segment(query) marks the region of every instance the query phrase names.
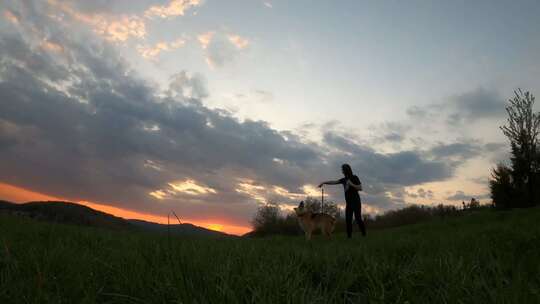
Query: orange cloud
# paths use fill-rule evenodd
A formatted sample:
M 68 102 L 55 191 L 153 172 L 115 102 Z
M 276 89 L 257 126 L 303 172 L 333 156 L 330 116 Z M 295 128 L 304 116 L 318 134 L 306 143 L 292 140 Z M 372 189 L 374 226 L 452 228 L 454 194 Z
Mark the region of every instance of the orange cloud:
M 11 10 L 6 9 L 3 14 L 6 19 L 10 22 L 16 25 L 17 25 L 21 22 L 20 21 L 19 17 L 14 14 Z
M 260 203 L 264 203 L 266 202 L 266 198 L 265 196 L 266 192 L 266 188 L 264 186 L 255 184 L 256 183 L 252 180 L 248 179 L 242 179 L 240 183 L 237 184 L 237 188 L 234 190 L 239 193 L 245 194 L 251 197 L 255 200 Z
M 62 46 L 58 44 L 47 40 L 43 40 L 40 45 L 41 47 L 42 48 L 48 51 L 53 51 L 51 52 L 59 53 L 64 51 L 64 49 Z
M 231 61 L 243 50 L 249 46 L 249 40 L 236 34 L 228 34 L 221 32 L 209 31 L 196 36 L 203 50 L 205 50 L 205 59 L 210 68 L 220 67 L 224 65 L 226 62 Z
M 143 19 L 135 15 L 129 16 L 113 16 L 102 14 L 85 14 L 76 10 L 67 3 L 56 0 L 48 0 L 49 4 L 75 20 L 88 25 L 92 27 L 94 31 L 99 35 L 110 41 L 117 42 L 123 42 L 132 37 L 139 38 L 144 38 L 146 35 L 146 25 Z
M 152 46 L 137 46 L 137 50 L 140 55 L 144 58 L 151 60 L 155 60 L 160 53 L 164 51 L 169 51 L 183 47 L 185 44 L 185 39 L 178 39 L 172 42 L 160 42 Z
M 136 16 L 122 16 L 115 20 L 109 20 L 103 19 L 95 24 L 95 31 L 100 35 L 111 41 L 125 41 L 131 37 L 140 38 L 144 38 L 146 34 L 145 22 L 140 18 Z
M 171 0 L 168 5 L 158 5 L 152 6 L 145 11 L 144 15 L 149 18 L 157 16 L 163 18 L 169 18 L 179 16 L 183 16 L 186 10 L 192 7 L 197 6 L 201 4 L 201 0 Z
M 243 49 L 247 47 L 249 45 L 249 41 L 246 39 L 238 35 L 229 35 L 228 37 L 229 41 L 239 49 Z
M 302 188 L 302 192 L 291 192 L 284 188 L 276 185 L 263 186 L 258 184 L 254 181 L 249 179 L 240 179 L 235 190 L 238 193 L 244 194 L 250 197 L 259 203 L 266 203 L 270 197 L 271 198 L 276 197 L 292 201 L 299 201 L 304 199 L 308 196 L 315 197 L 320 197 L 321 191 L 313 185 L 306 184 Z M 325 193 L 325 197 L 329 196 Z
M 173 189 L 176 192 L 184 193 L 192 195 L 213 194 L 217 193 L 215 189 L 198 184 L 197 182 L 191 179 L 189 179 L 180 182 L 170 183 L 169 184 Z
M 208 32 L 198 35 L 197 38 L 200 43 L 202 48 L 205 49 L 207 49 L 209 44 L 210 44 L 215 34 L 216 33 L 211 31 L 209 32 Z
M 192 196 L 196 196 L 212 194 L 216 194 L 218 192 L 216 190 L 210 187 L 201 184 L 192 179 L 187 179 L 183 181 L 177 181 L 168 183 L 169 188 L 165 189 L 159 189 L 149 193 L 152 196 L 157 199 L 162 200 L 180 194 L 184 194 Z
M 30 190 L 0 182 L 0 199 L 20 203 L 30 201 L 68 201 L 65 199 L 50 195 L 40 193 Z M 128 219 L 137 219 L 164 224 L 167 224 L 167 215 L 157 215 L 128 210 L 122 208 L 114 207 L 109 205 L 85 201 L 77 201 L 79 204 L 120 217 Z M 182 222 L 189 223 L 212 230 L 216 230 L 235 235 L 241 235 L 251 231 L 250 227 L 230 223 L 227 219 L 191 220 L 187 218 L 181 218 Z M 171 224 L 175 224 L 176 218 L 170 218 Z

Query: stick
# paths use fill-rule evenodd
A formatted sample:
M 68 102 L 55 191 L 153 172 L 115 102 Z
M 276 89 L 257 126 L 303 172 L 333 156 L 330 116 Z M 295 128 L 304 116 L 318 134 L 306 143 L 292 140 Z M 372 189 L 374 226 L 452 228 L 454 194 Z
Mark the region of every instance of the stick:
M 324 189 L 325 188 L 321 187 L 321 213 L 324 213 Z
M 180 225 L 181 224 L 183 223 L 181 221 L 174 211 L 171 211 L 173 214 L 177 219 Z

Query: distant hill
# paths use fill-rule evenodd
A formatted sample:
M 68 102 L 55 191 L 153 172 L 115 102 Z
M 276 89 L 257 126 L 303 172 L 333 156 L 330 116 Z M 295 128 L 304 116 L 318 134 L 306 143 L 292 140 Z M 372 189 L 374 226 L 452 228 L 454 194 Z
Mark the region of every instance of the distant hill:
M 54 201 L 40 201 L 18 204 L 2 200 L 0 200 L 0 213 L 5 213 L 13 215 L 27 217 L 39 220 L 69 224 L 97 227 L 109 229 L 136 230 L 140 230 L 150 232 L 167 233 L 168 229 L 167 225 L 132 219 L 125 219 L 78 204 L 70 202 Z M 169 225 L 170 233 L 176 235 L 205 236 L 230 236 L 227 234 L 207 229 L 187 223 L 183 224 Z
M 223 236 L 228 234 L 204 228 L 187 223 L 170 225 L 167 228 L 167 225 L 150 222 L 142 220 L 133 219 L 129 219 L 128 222 L 135 226 L 147 231 L 161 233 L 167 233 L 169 228 L 171 234 L 179 235 L 202 236 Z
M 0 210 L 15 215 L 24 216 L 40 220 L 79 225 L 98 227 L 113 229 L 129 229 L 133 227 L 124 219 L 75 203 L 58 201 L 38 201 L 21 204 L 12 203 L 5 201 L 0 201 Z

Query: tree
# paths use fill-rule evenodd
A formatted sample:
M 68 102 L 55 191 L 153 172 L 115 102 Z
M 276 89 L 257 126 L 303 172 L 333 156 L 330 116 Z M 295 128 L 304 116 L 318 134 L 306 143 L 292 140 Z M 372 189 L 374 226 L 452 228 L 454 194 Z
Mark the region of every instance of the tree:
M 518 196 L 513 186 L 512 177 L 512 171 L 509 167 L 499 163 L 492 173 L 492 178 L 489 182 L 490 191 L 492 200 L 496 208 L 508 208 L 512 207 L 516 199 L 519 200 Z
M 534 113 L 533 109 L 535 98 L 530 92 L 524 92 L 520 89 L 514 92 L 515 96 L 509 100 L 510 104 L 505 108 L 508 114 L 507 125 L 501 126 L 502 133 L 509 139 L 511 147 L 511 167 L 509 168 L 499 165 L 492 173 L 493 178 L 490 182 L 491 194 L 496 206 L 515 207 L 527 207 L 537 204 L 537 198 L 540 187 L 538 178 L 540 170 L 538 141 L 538 137 L 540 133 L 540 113 Z M 508 197 L 512 197 L 511 201 Z
M 252 220 L 252 225 L 255 231 L 265 234 L 277 233 L 279 229 L 280 219 L 280 209 L 278 204 L 273 202 L 268 202 L 268 203 L 259 207 L 256 214 Z
M 480 203 L 477 199 L 473 198 L 471 198 L 471 200 L 469 204 L 469 209 L 476 209 L 480 207 Z
M 304 201 L 304 205 L 307 210 L 309 210 L 314 213 L 321 213 L 321 201 L 315 198 L 311 197 L 307 197 Z M 340 209 L 338 205 L 334 202 L 330 201 L 325 201 L 324 204 L 322 212 L 333 216 L 337 218 L 340 216 Z

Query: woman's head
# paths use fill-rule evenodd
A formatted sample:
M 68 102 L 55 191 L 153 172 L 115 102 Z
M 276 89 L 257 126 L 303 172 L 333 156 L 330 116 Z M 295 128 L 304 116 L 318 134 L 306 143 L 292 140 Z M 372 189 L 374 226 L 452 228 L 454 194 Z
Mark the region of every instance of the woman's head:
M 353 176 L 353 173 L 351 168 L 349 164 L 344 164 L 340 167 L 342 168 L 342 173 L 343 173 L 345 177 L 349 178 Z

